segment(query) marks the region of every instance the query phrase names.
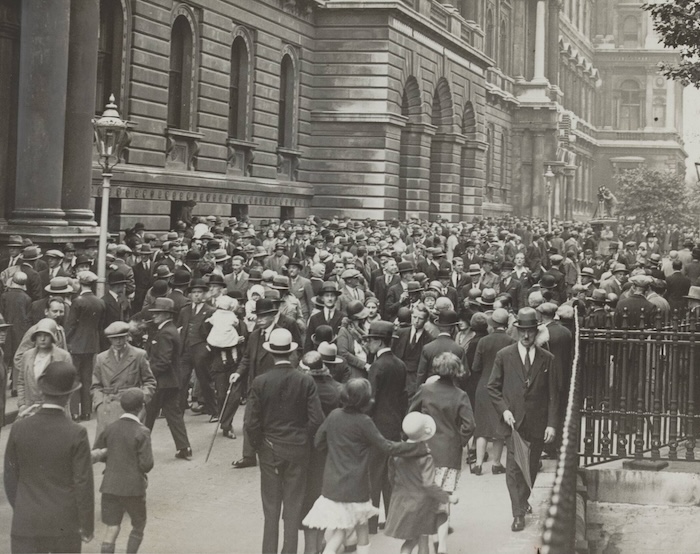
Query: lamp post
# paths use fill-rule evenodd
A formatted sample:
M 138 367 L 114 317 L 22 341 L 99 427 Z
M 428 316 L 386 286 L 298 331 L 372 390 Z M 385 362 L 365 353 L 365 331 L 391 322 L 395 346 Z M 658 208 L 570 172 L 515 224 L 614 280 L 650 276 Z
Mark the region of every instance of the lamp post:
M 127 140 L 128 123 L 120 117 L 115 101 L 114 95 L 111 95 L 105 110 L 100 118 L 92 120 L 94 129 L 96 146 L 99 158 L 98 162 L 102 170 L 102 193 L 100 223 L 100 232 L 98 250 L 98 275 L 97 294 L 101 297 L 105 294 L 106 258 L 108 227 L 108 209 L 112 169 L 117 165 L 122 150 Z
M 696 171 L 697 178 L 697 182 L 700 183 L 700 162 L 694 162 L 695 167 Z
M 545 180 L 545 189 L 547 194 L 548 210 L 547 215 L 548 227 L 548 231 L 552 231 L 552 181 L 555 176 L 549 164 L 546 171 L 543 176 Z

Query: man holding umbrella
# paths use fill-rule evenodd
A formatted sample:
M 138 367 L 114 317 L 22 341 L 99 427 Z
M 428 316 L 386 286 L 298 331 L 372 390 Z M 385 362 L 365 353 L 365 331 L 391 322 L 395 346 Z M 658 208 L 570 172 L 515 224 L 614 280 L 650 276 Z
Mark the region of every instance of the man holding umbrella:
M 514 325 L 518 333 L 518 342 L 499 351 L 496 356 L 491 376 L 487 388 L 493 404 L 502 419 L 502 432 L 506 439 L 507 450 L 506 481 L 511 500 L 513 517 L 512 531 L 522 531 L 525 525 L 524 515 L 532 512 L 528 500 L 535 480 L 544 443 L 550 443 L 554 440 L 558 408 L 558 386 L 553 355 L 535 344 L 538 323 L 535 310 L 531 308 L 521 308 L 518 313 L 517 321 Z M 526 450 L 529 441 L 529 456 Z

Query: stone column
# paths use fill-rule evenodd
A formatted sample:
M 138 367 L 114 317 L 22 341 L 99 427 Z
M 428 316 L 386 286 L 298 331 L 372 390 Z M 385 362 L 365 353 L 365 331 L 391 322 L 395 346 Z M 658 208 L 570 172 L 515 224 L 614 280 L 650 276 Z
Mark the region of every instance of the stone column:
M 68 80 L 66 106 L 65 142 L 63 163 L 62 206 L 69 224 L 97 226 L 90 208 L 90 186 L 92 175 L 93 129 L 91 120 L 94 114 L 96 88 L 91 84 L 96 83 L 97 71 L 99 12 L 99 0 L 73 0 L 71 4 L 68 61 Z
M 559 0 L 550 0 L 548 4 L 547 52 L 548 58 L 547 76 L 551 85 L 559 85 L 559 63 L 560 59 L 559 46 L 559 28 L 560 6 Z
M 430 153 L 431 139 L 435 132 L 435 127 L 431 125 L 409 122 L 401 132 L 400 162 L 399 171 L 399 210 L 400 218 L 415 214 L 422 218 L 428 218 L 429 196 L 428 188 L 430 173 Z
M 546 11 L 545 0 L 537 0 L 536 9 L 535 47 L 534 58 L 534 67 L 533 82 L 543 82 L 546 80 L 545 75 L 545 54 L 546 26 L 546 19 L 545 21 Z
M 533 153 L 532 176 L 533 187 L 532 194 L 532 208 L 531 215 L 537 217 L 542 217 L 546 216 L 547 210 L 547 200 L 544 188 L 544 177 L 543 175 L 546 170 L 544 166 L 544 161 L 545 139 L 543 131 L 535 131 L 533 134 Z
M 34 226 L 67 226 L 61 206 L 68 58 L 68 46 L 70 11 L 70 0 L 24 0 L 22 4 L 21 25 L 17 152 L 17 172 L 15 190 L 15 203 L 10 224 Z M 89 83 L 85 86 L 93 87 L 95 83 Z
M 527 2 L 515 2 L 513 9 L 514 18 L 513 25 L 513 43 L 517 45 L 522 45 L 522 48 L 514 48 L 512 65 L 513 71 L 513 75 L 516 81 L 520 80 L 524 80 L 527 74 L 526 67 L 526 54 L 528 50 L 526 46 L 527 42 L 526 23 L 528 17 Z
M 464 136 L 452 133 L 441 133 L 435 135 L 432 140 L 430 162 L 430 180 L 429 213 L 430 219 L 435 220 L 438 214 L 447 221 L 456 222 L 460 216 L 460 181 L 461 177 L 460 164 L 462 144 L 464 144 Z
M 666 84 L 666 114 L 665 129 L 675 129 L 675 82 L 669 79 Z
M 513 131 L 513 144 L 512 154 L 513 164 L 511 195 L 511 202 L 513 206 L 517 211 L 517 215 L 523 215 L 522 205 L 523 199 L 522 164 L 522 151 L 523 131 L 518 129 Z
M 573 219 L 573 209 L 575 201 L 574 184 L 574 175 L 575 169 L 568 166 L 564 170 L 565 188 L 564 208 L 565 206 L 564 215 L 565 219 Z
M 643 99 L 644 102 L 643 111 L 644 122 L 643 120 L 641 127 L 646 129 L 649 128 L 653 128 L 653 83 L 657 73 L 656 68 L 647 70 L 646 81 L 646 88 Z

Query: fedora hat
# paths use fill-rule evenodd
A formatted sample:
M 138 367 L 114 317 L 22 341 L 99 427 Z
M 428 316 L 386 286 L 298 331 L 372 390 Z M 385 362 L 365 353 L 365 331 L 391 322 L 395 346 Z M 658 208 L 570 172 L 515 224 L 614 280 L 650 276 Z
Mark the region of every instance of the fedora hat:
M 318 295 L 319 297 L 326 293 L 332 293 L 338 296 L 341 294 L 339 290 L 336 282 L 331 281 L 327 281 L 322 284 L 321 290 L 320 288 Z
M 324 341 L 319 344 L 317 348 L 317 352 L 321 355 L 322 359 L 325 364 L 330 364 L 334 365 L 343 363 L 345 361 L 343 359 L 337 356 L 337 346 Z
M 123 321 L 113 321 L 104 331 L 104 335 L 109 338 L 114 338 L 126 336 L 129 334 L 129 324 Z
M 157 313 L 162 312 L 176 313 L 175 303 L 171 298 L 160 297 L 156 298 L 151 308 L 148 309 L 149 312 Z
M 276 328 L 270 334 L 270 340 L 263 343 L 263 348 L 267 351 L 274 354 L 288 354 L 293 352 L 298 348 L 298 344 L 292 340 L 292 336 L 289 330 L 282 328 Z
M 495 289 L 491 288 L 486 288 L 482 290 L 481 297 L 477 298 L 477 302 L 481 305 L 488 306 L 493 306 L 497 296 Z
M 407 287 L 406 291 L 409 295 L 413 293 L 418 293 L 424 290 L 422 286 L 416 281 L 411 281 L 407 283 Z
M 349 319 L 357 321 L 366 319 L 369 315 L 369 311 L 361 301 L 355 300 L 348 303 L 346 307 L 346 312 Z
M 611 273 L 614 274 L 618 272 L 630 273 L 629 272 L 625 265 L 626 264 L 619 263 L 615 263 L 617 264 L 614 264 L 611 270 Z
M 255 258 L 267 257 L 268 256 L 268 252 L 265 248 L 261 246 L 257 246 L 252 254 L 252 257 Z
M 509 320 L 509 316 L 508 311 L 502 308 L 497 308 L 499 309 L 494 310 L 492 314 L 489 315 L 487 319 L 490 319 L 494 324 L 503 326 L 508 324 Z
M 39 248 L 35 246 L 29 246 L 23 249 L 22 256 L 23 261 L 34 261 L 40 258 L 41 254 Z
M 550 273 L 543 273 L 539 280 L 539 284 L 541 288 L 551 289 L 556 288 L 557 284 L 555 276 Z
M 248 275 L 248 281 L 252 283 L 257 283 L 262 282 L 262 274 L 259 270 L 255 269 L 251 269 Z
M 117 270 L 118 271 L 113 271 L 107 276 L 107 281 L 109 285 L 114 285 L 125 284 L 129 282 L 125 274 L 121 271 Z
M 69 394 L 81 388 L 81 384 L 78 378 L 78 374 L 76 368 L 70 363 L 62 361 L 55 361 L 48 364 L 38 380 L 39 387 L 44 394 L 52 396 L 60 396 Z
M 410 442 L 423 442 L 428 440 L 434 436 L 436 432 L 436 424 L 434 419 L 429 415 L 414 411 L 406 415 L 402 422 L 402 430 Z
M 513 270 L 515 267 L 514 263 L 511 261 L 504 261 L 502 265 L 501 266 L 501 270 Z
M 156 279 L 167 279 L 173 276 L 173 274 L 170 269 L 167 265 L 159 265 L 156 270 L 154 275 Z
M 255 313 L 257 316 L 264 315 L 272 313 L 277 313 L 278 309 L 270 298 L 261 298 L 256 301 L 255 308 Z
M 24 247 L 23 241 L 21 236 L 19 235 L 11 235 L 8 237 L 8 241 L 7 246 L 9 247 L 20 248 Z
M 519 310 L 517 316 L 517 320 L 514 324 L 515 327 L 521 329 L 528 329 L 537 328 L 538 324 L 536 312 L 533 308 L 526 307 Z
M 467 275 L 473 276 L 480 275 L 481 273 L 481 268 L 479 264 L 470 264 L 467 272 Z
M 289 277 L 281 275 L 275 275 L 273 281 L 272 288 L 278 290 L 289 290 Z
M 288 261 L 287 266 L 289 267 L 294 266 L 303 269 L 303 265 L 301 261 L 297 258 L 293 258 Z
M 317 345 L 323 342 L 330 343 L 334 343 L 337 337 L 335 335 L 331 326 L 325 325 L 319 325 L 311 336 L 311 340 L 313 344 Z
M 174 274 L 172 275 L 171 280 L 171 286 L 176 287 L 188 287 L 191 279 L 189 271 L 183 270 L 176 270 Z
M 209 285 L 201 278 L 197 278 L 192 280 L 189 284 L 187 288 L 187 293 L 191 292 L 194 290 L 201 290 L 205 291 L 205 292 L 209 290 Z
M 208 282 L 209 286 L 216 285 L 223 287 L 227 286 L 226 285 L 223 276 L 218 273 L 211 273 L 208 278 Z
M 231 258 L 224 249 L 217 249 L 212 252 L 213 259 L 214 263 L 222 263 L 225 261 L 229 260 Z
M 84 254 L 81 254 L 76 257 L 75 261 L 75 265 L 76 267 L 82 265 L 92 265 L 92 261 L 89 257 Z
M 437 273 L 437 278 L 438 280 L 445 279 L 449 279 L 451 276 L 451 272 L 449 268 L 440 268 Z
M 400 262 L 398 265 L 398 270 L 399 274 L 401 274 L 407 272 L 415 272 L 415 268 L 412 263 L 408 262 Z
M 580 273 L 581 277 L 589 277 L 595 279 L 595 273 L 592 267 L 585 267 L 581 269 Z
M 136 254 L 139 255 L 149 255 L 153 254 L 153 251 L 149 243 L 144 243 L 139 245 L 138 244 Z
M 66 277 L 56 277 L 51 279 L 49 284 L 44 289 L 50 294 L 69 294 L 74 292 L 73 288 Z
M 604 304 L 608 302 L 607 294 L 604 289 L 594 289 L 589 300 L 594 303 Z M 699 289 L 700 287 L 695 287 Z
M 448 309 L 438 312 L 437 316 L 434 322 L 438 326 L 454 326 L 458 324 L 459 320 L 458 314 L 453 310 Z
M 367 334 L 365 338 L 369 339 L 376 338 L 384 340 L 391 339 L 393 335 L 394 331 L 394 324 L 388 321 L 378 320 L 380 321 L 375 321 L 370 324 L 369 332 Z
M 98 242 L 96 238 L 88 238 L 84 241 L 83 246 L 84 249 L 93 248 L 97 248 L 98 246 Z
M 691 286 L 687 295 L 684 296 L 685 299 L 689 299 L 696 300 L 700 301 L 700 286 Z
M 323 310 L 325 306 L 325 305 L 322 299 L 318 296 L 314 296 L 311 300 L 314 307 L 318 310 Z

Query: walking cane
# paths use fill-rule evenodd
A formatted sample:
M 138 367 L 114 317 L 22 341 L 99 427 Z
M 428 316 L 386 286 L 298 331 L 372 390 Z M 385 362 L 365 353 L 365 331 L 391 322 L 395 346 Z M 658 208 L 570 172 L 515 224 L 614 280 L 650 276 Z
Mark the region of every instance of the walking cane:
M 240 382 L 240 380 L 235 382 L 230 382 L 222 407 L 219 414 L 219 420 L 216 425 L 214 433 L 212 437 L 210 445 L 205 459 L 205 464 L 209 458 L 214 445 L 215 439 L 217 435 L 222 417 L 230 396 L 233 386 Z

